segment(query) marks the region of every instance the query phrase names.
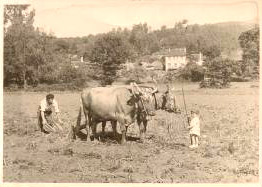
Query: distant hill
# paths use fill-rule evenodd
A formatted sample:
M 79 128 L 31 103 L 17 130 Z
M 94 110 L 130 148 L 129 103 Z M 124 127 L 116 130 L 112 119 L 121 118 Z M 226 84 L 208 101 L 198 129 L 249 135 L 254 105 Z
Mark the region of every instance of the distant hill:
M 250 21 L 244 22 L 226 22 L 211 24 L 205 24 L 201 25 L 197 24 L 189 25 L 187 26 L 186 33 L 184 33 L 184 28 L 178 25 L 176 25 L 172 28 L 165 27 L 165 29 L 155 30 L 146 34 L 142 34 L 137 38 L 141 39 L 140 43 L 147 42 L 150 47 L 155 46 L 156 50 L 146 54 L 149 55 L 160 50 L 164 48 L 177 48 L 186 47 L 188 51 L 201 50 L 206 49 L 214 45 L 219 47 L 222 52 L 223 56 L 231 58 L 236 60 L 241 58 L 241 50 L 238 39 L 241 33 L 248 30 L 253 28 L 258 23 L 254 20 Z M 68 53 L 81 55 L 85 54 L 89 54 L 91 49 L 94 42 L 101 34 L 96 34 L 83 37 L 59 38 L 58 44 L 67 49 Z M 130 37 L 132 32 L 132 28 L 131 30 L 123 30 L 117 33 L 126 39 L 127 42 L 130 42 Z
M 258 21 L 254 20 L 248 20 L 250 21 L 243 22 L 235 21 L 229 22 L 225 22 L 215 23 L 215 25 L 224 26 L 230 26 L 234 25 L 239 26 L 243 26 L 243 28 L 248 29 L 246 30 L 251 29 L 255 26 L 253 25 L 255 25 L 259 23 Z
M 238 39 L 241 33 L 251 29 L 254 28 L 257 23 L 254 21 L 250 21 L 246 22 L 229 22 L 217 23 L 213 25 L 218 28 L 216 29 L 219 31 L 220 31 L 221 42 L 222 54 L 227 57 L 232 59 L 237 60 L 241 59 L 241 56 L 242 54 Z
M 213 25 L 218 27 L 219 29 L 223 29 L 224 32 L 230 33 L 230 32 L 236 36 L 238 36 L 243 32 L 251 29 L 254 28 L 257 23 L 254 21 L 249 21 L 247 22 L 225 22 L 213 24 Z

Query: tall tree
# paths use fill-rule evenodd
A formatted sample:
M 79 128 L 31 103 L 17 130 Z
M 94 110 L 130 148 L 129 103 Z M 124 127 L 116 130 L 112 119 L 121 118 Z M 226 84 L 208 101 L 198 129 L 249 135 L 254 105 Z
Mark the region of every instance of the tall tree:
M 154 32 L 150 32 L 150 29 L 146 23 L 142 24 L 140 24 L 134 25 L 131 31 L 130 38 L 129 36 L 129 41 L 134 47 L 134 48 L 139 56 L 144 55 L 150 54 L 160 49 L 160 45 L 158 41 L 157 37 Z
M 117 76 L 117 70 L 121 69 L 120 68 L 120 65 L 124 63 L 129 59 L 132 57 L 131 51 L 132 51 L 130 46 L 122 37 L 115 33 L 111 32 L 112 33 L 105 34 L 100 36 L 94 44 L 93 49 L 92 47 L 92 52 L 89 57 L 91 62 L 100 65 L 102 71 L 99 78 L 101 81 L 102 85 L 112 84 L 112 83 Z
M 17 82 L 24 85 L 24 89 L 27 85 L 27 73 L 35 61 L 28 61 L 32 56 L 33 51 L 36 47 L 33 43 L 34 38 L 36 37 L 36 33 L 33 26 L 33 20 L 35 13 L 34 11 L 28 11 L 29 5 L 6 5 L 4 9 L 4 21 L 5 25 L 4 34 L 4 71 L 6 79 L 10 79 L 15 78 Z
M 252 73 L 252 70 L 258 66 L 259 66 L 259 29 L 260 28 L 256 27 L 252 29 L 242 33 L 239 37 L 239 39 L 240 45 L 243 51 L 242 58 L 243 61 L 242 66 L 242 71 L 248 73 L 246 74 Z M 246 72 L 249 71 L 250 71 L 251 68 L 251 72 Z

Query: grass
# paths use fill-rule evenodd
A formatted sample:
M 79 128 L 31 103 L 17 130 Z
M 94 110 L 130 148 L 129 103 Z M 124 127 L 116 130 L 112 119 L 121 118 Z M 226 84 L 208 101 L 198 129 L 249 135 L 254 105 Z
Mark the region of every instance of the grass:
M 123 147 L 107 136 L 104 141 L 77 141 L 72 143 L 68 141 L 67 136 L 71 125 L 76 122 L 79 106 L 79 92 L 56 92 L 55 96 L 60 106 L 62 120 L 65 122 L 64 127 L 65 131 L 61 134 L 51 134 L 47 136 L 41 134 L 37 127 L 36 110 L 41 99 L 45 97 L 45 93 L 19 92 L 4 92 L 4 163 L 3 168 L 4 182 L 72 182 L 125 183 L 129 182 L 136 183 L 191 183 L 206 182 L 210 183 L 219 182 L 227 183 L 234 182 L 258 182 L 258 133 L 259 129 L 258 116 L 258 88 L 255 83 L 234 83 L 231 88 L 219 90 L 207 89 L 199 89 L 197 84 L 185 84 L 184 86 L 187 108 L 198 107 L 201 112 L 201 132 L 200 147 L 195 150 L 188 149 L 189 141 L 188 132 L 185 128 L 185 119 L 181 89 L 180 85 L 176 85 L 175 90 L 178 102 L 182 109 L 182 115 L 157 111 L 157 115 L 149 122 L 145 143 L 136 142 L 139 133 L 137 125 L 131 125 L 128 130 L 129 141 Z M 112 131 L 111 125 L 106 125 L 106 132 Z M 97 131 L 101 131 L 100 124 Z M 162 85 L 163 90 L 166 85 Z M 109 137 L 111 133 L 106 133 Z

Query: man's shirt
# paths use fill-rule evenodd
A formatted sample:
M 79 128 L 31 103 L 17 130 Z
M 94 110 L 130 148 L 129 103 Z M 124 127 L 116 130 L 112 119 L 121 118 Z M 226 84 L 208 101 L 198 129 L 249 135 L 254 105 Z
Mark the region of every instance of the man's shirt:
M 41 100 L 40 106 L 40 110 L 43 111 L 43 112 L 52 110 L 52 108 L 56 111 L 54 112 L 59 112 L 58 104 L 57 104 L 56 100 L 53 100 L 53 103 L 50 105 L 48 104 L 46 99 L 42 99 L 44 100 Z

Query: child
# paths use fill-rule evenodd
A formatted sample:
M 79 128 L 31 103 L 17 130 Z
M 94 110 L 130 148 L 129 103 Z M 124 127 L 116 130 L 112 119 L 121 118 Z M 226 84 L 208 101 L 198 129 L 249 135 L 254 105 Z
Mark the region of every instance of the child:
M 192 117 L 190 122 L 190 126 L 188 127 L 190 136 L 191 145 L 188 147 L 193 148 L 197 148 L 198 146 L 200 134 L 200 126 L 199 111 L 197 110 L 191 110 L 191 113 Z

